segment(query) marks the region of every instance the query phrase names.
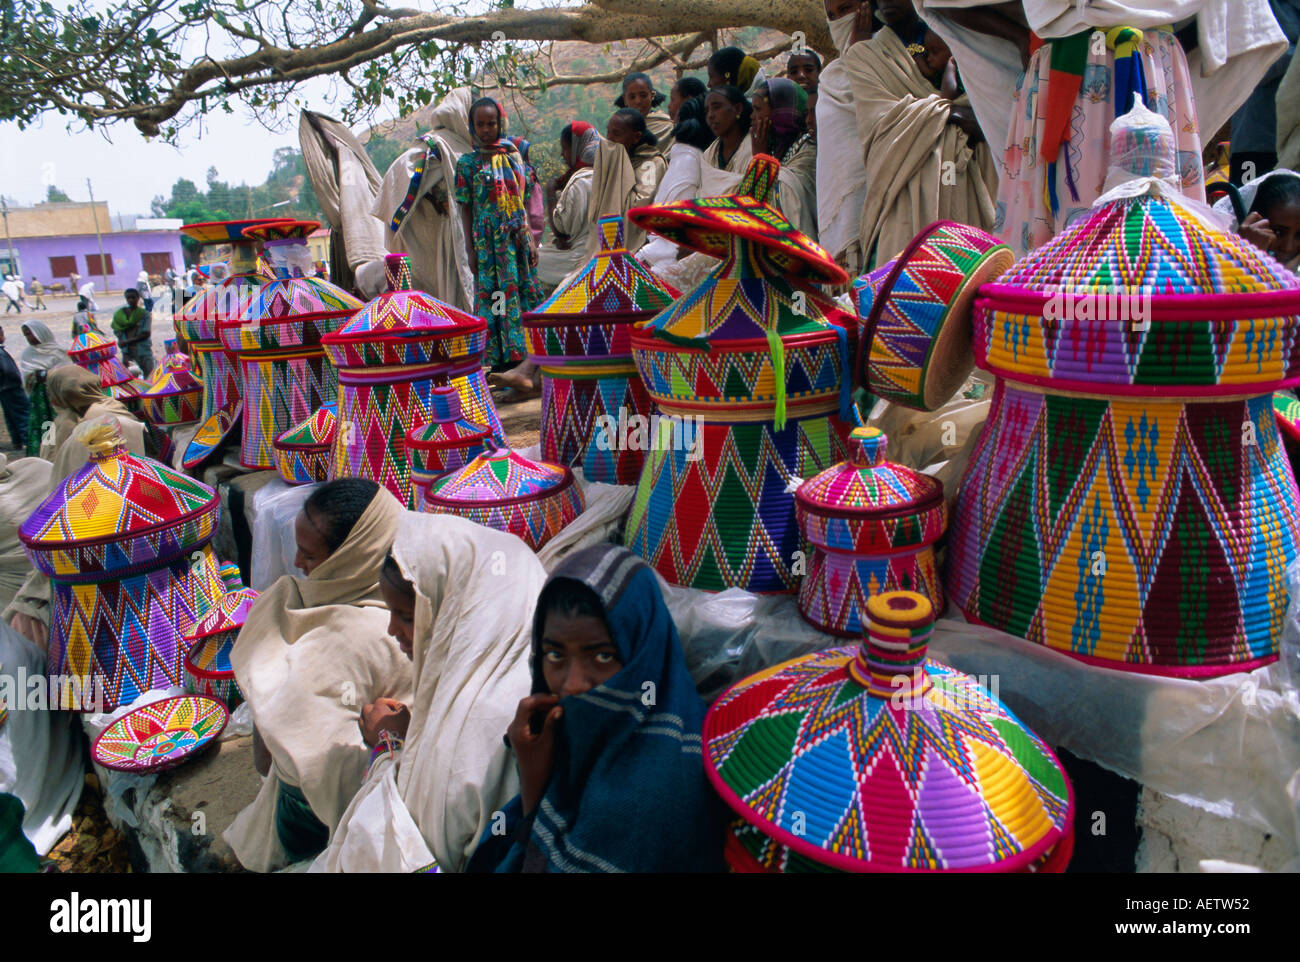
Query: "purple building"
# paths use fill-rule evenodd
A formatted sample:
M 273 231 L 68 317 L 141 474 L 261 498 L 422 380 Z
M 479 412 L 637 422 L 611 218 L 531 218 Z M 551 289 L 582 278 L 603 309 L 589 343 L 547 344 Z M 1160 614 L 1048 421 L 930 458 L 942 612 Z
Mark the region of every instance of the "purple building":
M 13 243 L 22 277 L 28 282 L 34 274 L 46 287 L 55 282 L 67 286 L 69 274 L 75 271 L 82 279 L 95 281 L 97 292 L 104 289 L 103 274 L 107 274 L 109 290 L 119 290 L 133 286 L 142 267 L 151 275 L 162 275 L 169 266 L 179 273 L 184 270 L 180 231 L 172 229 L 104 232 L 97 238 L 95 234 L 13 237 Z M 101 269 L 100 254 L 101 238 L 104 264 Z

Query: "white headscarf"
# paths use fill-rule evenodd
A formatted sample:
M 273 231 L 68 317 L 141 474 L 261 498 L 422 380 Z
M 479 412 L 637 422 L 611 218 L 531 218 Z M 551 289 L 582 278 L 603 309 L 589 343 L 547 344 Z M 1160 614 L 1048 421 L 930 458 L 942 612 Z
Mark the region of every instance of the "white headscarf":
M 312 867 L 318 871 L 415 871 L 436 859 L 442 871 L 461 871 L 496 812 L 519 791 L 513 758 L 503 744 L 503 735 L 531 685 L 529 665 L 533 611 L 546 575 L 536 556 L 519 538 L 453 516 L 407 513 L 394 543 L 393 556 L 416 590 L 413 655 L 415 688 L 405 745 L 395 759 L 382 758 L 374 764 L 322 856 Z
M 30 374 L 40 371 L 47 371 L 56 366 L 68 363 L 68 356 L 64 347 L 58 343 L 54 335 L 43 321 L 33 319 L 23 322 L 22 326 L 31 332 L 40 343 L 36 345 L 28 344 L 21 353 L 18 361 L 21 374 L 25 378 Z

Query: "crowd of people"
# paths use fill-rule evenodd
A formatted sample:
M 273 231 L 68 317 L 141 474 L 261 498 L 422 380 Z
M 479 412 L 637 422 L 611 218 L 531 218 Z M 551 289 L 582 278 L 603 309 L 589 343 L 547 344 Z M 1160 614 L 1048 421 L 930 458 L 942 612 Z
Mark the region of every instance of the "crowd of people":
M 934 220 L 951 219 L 992 231 L 1023 255 L 1057 234 L 1107 190 L 1108 125 L 1138 98 L 1170 122 L 1180 149 L 1175 189 L 1195 203 L 1207 201 L 1202 149 L 1296 39 L 1264 1 L 1175 0 L 1157 4 L 1049 0 L 973 5 L 966 0 L 825 0 L 834 60 L 797 48 L 771 77 L 751 54 L 728 46 L 710 56 L 703 77 L 682 76 L 663 91 L 643 72 L 624 77 L 603 130 L 574 119 L 558 135 L 564 173 L 543 183 L 500 103 L 458 89 L 437 106 L 431 130 L 392 165 L 372 206 L 390 248 L 410 253 L 416 285 L 489 320 L 488 363 L 504 404 L 536 395 L 539 374 L 528 358 L 520 319 L 592 256 L 598 219 L 648 204 L 729 193 L 757 153 L 780 161 L 778 202 L 787 219 L 856 276 L 888 261 Z M 703 774 L 700 734 L 704 712 L 657 578 L 639 556 L 606 544 L 572 554 L 548 575 L 522 540 L 456 518 L 411 512 L 370 480 L 340 479 L 313 490 L 293 523 L 299 573 L 284 576 L 258 598 L 232 651 L 235 675 L 252 711 L 261 792 L 225 835 L 243 866 L 263 872 L 310 860 L 317 869 L 351 871 L 713 871 L 723 869 L 724 808 Z M 87 460 L 74 427 L 107 412 L 121 419 L 131 451 L 152 452 L 157 442 L 133 414 L 102 395 L 89 373 L 62 364 L 47 326 L 29 320 L 19 365 L 0 350 L 0 395 L 12 435 L 28 444 L 38 419 L 54 426 L 37 450 L 52 463 L 51 486 Z M 1245 184 L 1220 201 L 1244 237 L 1294 267 L 1300 258 L 1300 174 L 1281 169 Z M 717 262 L 627 227 L 626 246 L 663 279 L 687 291 Z M 124 354 L 148 374 L 149 305 L 131 290 L 111 322 Z M 49 597 L 30 582 L 15 588 L 2 617 L 35 643 L 44 639 Z M 12 379 L 31 397 L 30 421 L 10 412 Z M 1275 162 L 1252 140 L 1242 146 L 1261 175 Z

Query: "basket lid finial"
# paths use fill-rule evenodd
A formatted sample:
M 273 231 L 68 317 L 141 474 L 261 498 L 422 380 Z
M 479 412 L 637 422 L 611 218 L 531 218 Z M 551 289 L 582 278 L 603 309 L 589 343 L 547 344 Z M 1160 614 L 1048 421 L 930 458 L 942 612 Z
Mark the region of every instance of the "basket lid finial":
M 849 674 L 874 697 L 893 699 L 899 696 L 914 698 L 922 696 L 931 686 L 924 667 L 934 620 L 934 607 L 926 596 L 912 591 L 892 591 L 876 595 L 868 600 L 866 634 L 855 659 L 848 667 Z
M 603 216 L 597 222 L 599 231 L 600 251 L 606 253 L 623 249 L 625 245 L 624 220 L 622 215 Z
M 385 256 L 386 282 L 386 291 L 390 293 L 401 291 L 413 290 L 413 281 L 409 257 L 404 253 L 390 253 Z
M 459 392 L 455 385 L 436 385 L 431 392 L 431 421 L 441 423 L 446 423 L 459 420 L 462 416 L 463 408 Z
M 125 444 L 120 423 L 117 418 L 111 415 L 104 415 L 79 426 L 72 434 L 72 438 L 83 444 L 89 449 L 91 460 L 100 461 L 125 453 Z
M 888 441 L 887 435 L 879 428 L 865 426 L 855 428 L 850 432 L 851 458 L 854 465 L 860 467 L 874 467 L 884 464 Z

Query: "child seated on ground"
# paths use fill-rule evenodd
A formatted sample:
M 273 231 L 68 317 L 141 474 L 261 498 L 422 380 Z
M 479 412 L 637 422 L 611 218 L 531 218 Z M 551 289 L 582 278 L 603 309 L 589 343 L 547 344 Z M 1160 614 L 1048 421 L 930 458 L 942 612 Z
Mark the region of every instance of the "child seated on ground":
M 486 872 L 652 872 L 721 871 L 725 824 L 721 803 L 708 785 L 702 764 L 701 733 L 705 707 L 687 670 L 681 644 L 653 571 L 637 556 L 623 548 L 603 543 L 575 553 L 559 565 L 540 593 L 533 622 L 531 694 L 521 700 L 507 734 L 519 770 L 520 792 L 504 809 L 504 824 L 489 826 L 467 870 Z

